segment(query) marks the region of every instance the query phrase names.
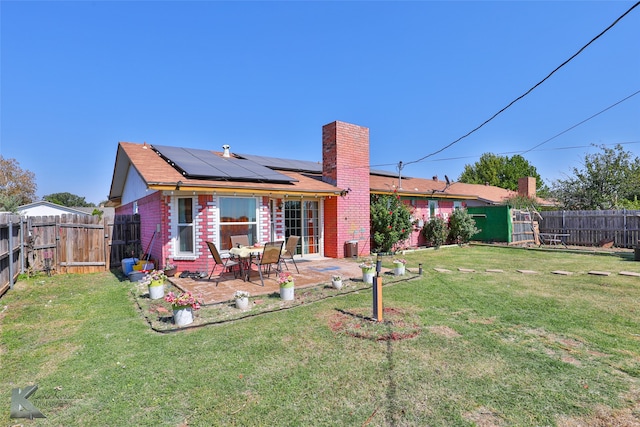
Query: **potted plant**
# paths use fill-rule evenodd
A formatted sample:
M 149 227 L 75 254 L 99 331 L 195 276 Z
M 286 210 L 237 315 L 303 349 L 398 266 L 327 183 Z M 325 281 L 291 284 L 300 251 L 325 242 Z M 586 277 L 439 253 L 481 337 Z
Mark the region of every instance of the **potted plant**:
M 405 274 L 406 261 L 407 260 L 398 258 L 393 260 L 394 268 L 394 275 L 399 276 L 401 276 Z
M 158 299 L 164 297 L 164 281 L 166 277 L 162 271 L 154 270 L 145 273 L 140 282 L 143 286 L 148 286 L 149 294 L 149 298 L 153 300 Z
M 294 279 L 292 275 L 288 272 L 281 272 L 278 279 L 278 282 L 280 286 L 280 295 L 282 300 L 294 300 Z
M 342 288 L 343 284 L 342 277 L 339 275 L 335 275 L 331 278 L 333 288 L 338 289 L 338 290 Z
M 178 326 L 183 326 L 193 322 L 193 311 L 198 310 L 202 303 L 201 299 L 193 296 L 191 292 L 184 292 L 177 295 L 170 291 L 164 299 L 172 305 L 174 322 Z
M 164 274 L 168 277 L 172 277 L 176 274 L 177 270 L 177 266 L 169 261 L 167 257 L 163 270 L 164 270 Z
M 376 268 L 375 264 L 371 259 L 367 259 L 358 266 L 362 269 L 363 277 L 363 282 L 372 284 L 373 282 L 373 278 L 375 274 L 375 270 Z
M 247 309 L 249 304 L 248 296 L 249 297 L 250 296 L 249 292 L 239 290 L 235 292 L 234 297 L 236 308 L 243 310 Z

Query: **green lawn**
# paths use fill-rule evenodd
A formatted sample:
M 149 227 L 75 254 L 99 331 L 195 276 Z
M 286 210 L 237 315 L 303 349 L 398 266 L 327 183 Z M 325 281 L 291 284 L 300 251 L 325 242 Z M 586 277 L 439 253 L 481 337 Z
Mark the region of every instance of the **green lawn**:
M 151 330 L 128 282 L 121 282 L 114 274 L 63 275 L 22 280 L 0 300 L 0 400 L 4 403 L 0 416 L 4 425 L 71 426 L 277 426 L 515 426 L 640 425 L 640 278 L 618 275 L 620 271 L 640 272 L 640 263 L 623 257 L 470 246 L 417 252 L 405 255 L 411 272 L 422 262 L 424 275 L 394 282 L 386 279 L 383 296 L 393 324 L 375 324 L 365 318 L 371 313 L 372 295 L 369 288 L 279 311 L 184 331 L 160 333 Z M 39 389 L 29 400 L 48 417 L 37 421 L 9 419 L 11 389 L 37 383 Z M 406 339 L 375 340 L 386 327 L 390 331 L 417 330 Z M 611 271 L 611 276 L 589 276 L 590 270 Z M 572 276 L 551 275 L 552 270 L 571 270 Z M 519 274 L 516 269 L 536 270 L 537 274 Z M 503 269 L 504 273 L 487 273 L 484 269 Z M 477 270 L 472 273 L 459 272 L 459 267 Z M 435 267 L 452 270 L 446 273 L 435 272 Z

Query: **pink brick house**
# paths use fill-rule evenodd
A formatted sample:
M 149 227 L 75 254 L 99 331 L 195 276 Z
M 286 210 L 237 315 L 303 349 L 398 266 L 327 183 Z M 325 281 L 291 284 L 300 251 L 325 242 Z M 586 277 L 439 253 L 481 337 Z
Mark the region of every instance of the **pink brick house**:
M 205 241 L 213 241 L 220 250 L 230 249 L 230 235 L 246 234 L 255 242 L 284 240 L 290 235 L 301 236 L 297 253 L 304 257 L 321 256 L 340 258 L 345 256 L 345 242 L 357 242 L 358 255 L 368 255 L 370 251 L 370 195 L 397 192 L 412 209 L 415 221 L 425 221 L 434 215 L 446 216 L 458 207 L 499 203 L 515 193 L 497 187 L 445 182 L 439 180 L 402 177 L 401 181 L 391 173 L 369 170 L 369 128 L 337 121 L 322 126 L 322 163 L 292 160 L 234 153 L 230 147 L 225 145 L 222 152 L 136 143 L 119 142 L 109 197 L 110 204 L 116 208 L 116 215 L 140 213 L 142 246 L 146 249 L 153 240 L 149 253 L 163 265 L 167 259 L 176 264 L 180 270 L 207 271 L 214 265 Z M 413 247 L 421 244 L 419 234 L 416 230 L 406 244 Z

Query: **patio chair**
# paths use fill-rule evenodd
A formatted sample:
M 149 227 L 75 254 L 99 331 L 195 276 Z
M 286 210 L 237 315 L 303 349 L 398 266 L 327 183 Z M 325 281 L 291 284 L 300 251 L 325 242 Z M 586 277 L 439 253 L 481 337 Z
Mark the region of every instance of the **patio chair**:
M 235 236 L 230 236 L 231 243 L 231 247 L 246 246 L 250 246 L 248 235 L 233 235 Z
M 246 247 L 250 246 L 249 239 L 248 235 L 231 235 L 230 238 L 231 244 L 230 248 L 242 247 Z M 239 256 L 235 255 L 231 255 L 237 262 L 242 263 L 243 261 Z
M 214 261 L 214 265 L 212 270 L 209 276 L 209 280 L 210 280 L 217 266 L 220 265 L 222 266 L 222 270 L 219 276 L 220 277 L 227 271 L 233 270 L 234 274 L 234 278 L 237 278 L 237 273 L 240 266 L 240 262 L 227 258 L 223 259 L 220 254 L 215 245 L 211 242 L 207 241 L 206 243 L 210 251 Z M 216 281 L 216 286 L 218 286 L 218 281 Z
M 282 262 L 289 271 L 288 266 L 286 262 L 287 260 L 291 260 L 296 268 L 297 273 L 299 274 L 299 270 L 296 263 L 294 259 L 295 251 L 296 253 L 296 248 L 300 238 L 300 236 L 289 236 L 286 242 L 285 248 L 281 256 L 281 264 Z
M 276 274 L 280 273 L 280 258 L 282 253 L 283 241 L 279 241 L 277 242 L 270 242 L 266 243 L 261 257 L 252 262 L 253 265 L 256 265 L 259 273 L 262 285 L 264 288 L 264 279 L 263 272 L 267 271 L 267 278 L 270 274 L 273 265 Z

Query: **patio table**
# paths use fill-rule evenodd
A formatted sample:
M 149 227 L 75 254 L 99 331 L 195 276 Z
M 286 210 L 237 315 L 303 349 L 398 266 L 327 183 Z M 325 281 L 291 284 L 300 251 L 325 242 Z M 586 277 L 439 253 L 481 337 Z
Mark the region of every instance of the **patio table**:
M 244 281 L 248 281 L 251 270 L 251 262 L 253 256 L 259 256 L 262 252 L 264 250 L 264 246 L 242 246 L 238 247 L 230 248 L 229 253 L 239 259 L 241 268 L 241 275 Z

